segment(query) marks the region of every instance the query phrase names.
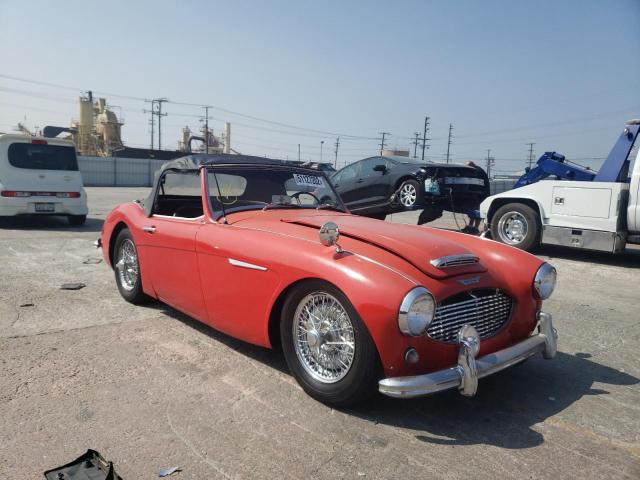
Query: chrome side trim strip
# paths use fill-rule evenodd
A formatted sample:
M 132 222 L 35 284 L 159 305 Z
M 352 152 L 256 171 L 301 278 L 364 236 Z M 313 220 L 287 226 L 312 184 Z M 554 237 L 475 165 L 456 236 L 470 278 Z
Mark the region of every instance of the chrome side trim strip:
M 268 269 L 265 267 L 261 266 L 242 261 L 236 259 L 230 258 L 229 257 L 228 261 L 231 265 L 239 267 L 244 268 L 262 271 L 266 271 Z

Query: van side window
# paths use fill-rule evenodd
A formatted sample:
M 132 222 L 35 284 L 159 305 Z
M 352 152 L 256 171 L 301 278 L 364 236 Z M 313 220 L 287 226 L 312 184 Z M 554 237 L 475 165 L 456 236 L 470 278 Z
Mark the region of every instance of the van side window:
M 202 201 L 199 172 L 189 172 L 167 171 L 159 181 L 156 199 L 152 213 L 158 215 L 171 216 L 185 218 L 196 218 L 203 215 Z
M 24 143 L 12 143 L 8 149 L 8 158 L 9 162 L 13 167 L 26 169 L 49 170 L 78 171 L 78 165 L 74 147 L 70 146 Z

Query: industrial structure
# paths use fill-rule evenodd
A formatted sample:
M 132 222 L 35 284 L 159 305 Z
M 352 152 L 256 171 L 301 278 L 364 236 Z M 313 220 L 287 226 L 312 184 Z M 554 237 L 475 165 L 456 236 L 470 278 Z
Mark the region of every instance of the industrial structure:
M 227 153 L 239 153 L 231 148 L 230 142 L 231 123 L 225 122 L 224 133 L 219 137 L 215 136 L 212 129 L 206 123 L 202 126 L 200 135 L 195 135 L 189 126 L 184 126 L 182 138 L 178 142 L 179 148 L 175 150 L 165 150 L 150 148 L 137 148 L 125 146 L 121 135 L 124 122 L 122 116 L 118 117 L 113 110 L 109 107 L 105 98 L 94 99 L 93 95 L 90 90 L 86 95 L 79 97 L 79 119 L 71 122 L 70 127 L 52 126 L 45 126 L 41 134 L 47 137 L 57 137 L 63 133 L 67 133 L 67 138 L 73 140 L 79 155 L 87 157 L 111 157 L 168 160 L 182 156 L 186 153 L 208 153 L 212 154 Z M 28 135 L 34 135 L 23 124 L 17 124 L 17 130 Z

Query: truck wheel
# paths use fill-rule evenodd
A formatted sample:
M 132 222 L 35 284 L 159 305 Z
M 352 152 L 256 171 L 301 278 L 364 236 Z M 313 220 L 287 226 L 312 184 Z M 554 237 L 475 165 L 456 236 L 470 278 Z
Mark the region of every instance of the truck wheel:
M 493 239 L 512 246 L 528 251 L 535 247 L 539 243 L 540 223 L 537 213 L 530 207 L 521 203 L 510 203 L 499 208 L 493 216 L 491 222 L 491 233 Z
M 308 395 L 319 401 L 333 407 L 342 407 L 356 403 L 365 399 L 376 391 L 378 371 L 378 363 L 376 349 L 366 327 L 345 295 L 333 286 L 322 281 L 312 280 L 294 287 L 284 304 L 280 324 L 281 343 L 286 361 L 292 374 Z

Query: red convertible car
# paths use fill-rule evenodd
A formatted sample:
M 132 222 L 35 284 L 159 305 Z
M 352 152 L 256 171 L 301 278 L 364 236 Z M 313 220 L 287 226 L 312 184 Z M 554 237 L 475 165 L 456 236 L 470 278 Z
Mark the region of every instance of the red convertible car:
M 493 241 L 426 227 L 397 224 L 351 215 L 322 172 L 263 158 L 232 155 L 194 155 L 165 163 L 147 200 L 120 205 L 107 216 L 98 245 L 102 247 L 105 260 L 114 270 L 117 287 L 126 301 L 139 304 L 151 296 L 229 335 L 260 346 L 281 348 L 292 374 L 307 393 L 328 405 L 341 406 L 359 401 L 376 391 L 394 397 L 409 398 L 457 387 L 463 395 L 475 395 L 479 379 L 511 366 L 537 353 L 552 359 L 556 350 L 556 335 L 550 314 L 542 312 L 542 302 L 552 294 L 557 276 L 554 268 L 530 254 Z

